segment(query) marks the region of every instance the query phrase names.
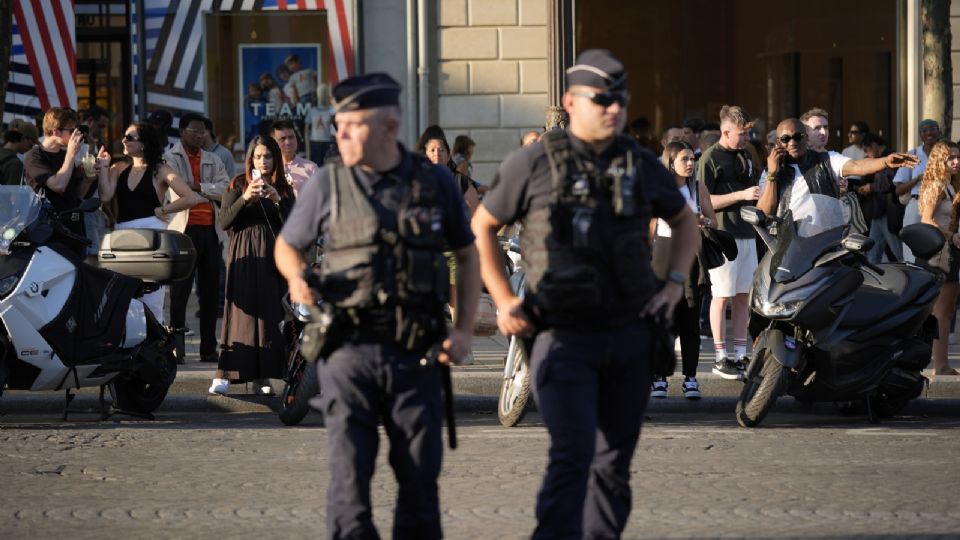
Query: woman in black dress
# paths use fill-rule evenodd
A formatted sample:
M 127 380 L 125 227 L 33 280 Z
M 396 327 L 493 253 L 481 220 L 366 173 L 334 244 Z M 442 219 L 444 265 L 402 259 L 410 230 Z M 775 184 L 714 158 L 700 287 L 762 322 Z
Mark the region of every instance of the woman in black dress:
M 226 394 L 231 383 L 254 382 L 260 393 L 268 395 L 273 392 L 268 379 L 282 377 L 285 360 L 284 340 L 280 328 L 284 313 L 281 301 L 287 284 L 275 268 L 273 253 L 276 238 L 294 202 L 294 193 L 282 174 L 280 149 L 272 138 L 257 136 L 252 140 L 247 153 L 245 173 L 234 178 L 223 197 L 219 217 L 219 226 L 228 233 L 227 270 L 224 315 L 222 323 L 221 350 L 217 371 L 209 393 Z

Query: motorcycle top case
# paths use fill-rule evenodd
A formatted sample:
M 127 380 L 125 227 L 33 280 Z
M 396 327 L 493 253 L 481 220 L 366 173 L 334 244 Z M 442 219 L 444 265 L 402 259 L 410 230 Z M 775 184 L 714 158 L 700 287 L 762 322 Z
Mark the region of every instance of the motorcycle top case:
M 119 229 L 107 234 L 102 240 L 98 256 L 99 267 L 143 280 L 163 284 L 180 281 L 189 278 L 195 264 L 196 252 L 191 240 L 187 235 L 175 231 L 150 229 Z

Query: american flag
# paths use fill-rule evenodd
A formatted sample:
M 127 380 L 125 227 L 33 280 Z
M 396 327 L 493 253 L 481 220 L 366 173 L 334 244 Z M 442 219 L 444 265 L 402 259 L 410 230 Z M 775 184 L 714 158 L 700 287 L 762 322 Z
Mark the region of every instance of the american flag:
M 139 59 L 137 14 L 135 9 L 131 9 L 131 48 L 134 60 L 133 87 L 137 87 L 140 74 L 145 76 L 148 110 L 165 109 L 173 113 L 175 120 L 187 112 L 204 113 L 205 84 L 201 46 L 203 14 L 207 12 L 246 12 L 295 10 L 308 11 L 327 10 L 328 42 L 326 47 L 331 68 L 329 79 L 332 85 L 354 73 L 354 20 L 358 0 L 145 0 L 143 17 L 145 33 L 143 59 Z M 134 96 L 134 111 L 139 110 L 138 96 Z M 178 135 L 170 132 L 171 141 Z
M 19 31 L 19 36 L 41 110 L 56 106 L 77 108 L 75 45 L 75 17 L 73 0 L 13 0 L 14 19 Z

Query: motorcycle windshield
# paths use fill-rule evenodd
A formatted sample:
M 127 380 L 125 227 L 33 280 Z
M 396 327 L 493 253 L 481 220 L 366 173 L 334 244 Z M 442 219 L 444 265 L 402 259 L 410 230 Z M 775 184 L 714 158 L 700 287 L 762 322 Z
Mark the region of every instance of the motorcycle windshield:
M 28 186 L 5 186 L 0 186 L 0 255 L 8 255 L 13 241 L 32 223 L 38 218 L 42 204 L 40 197 Z
M 837 246 L 843 238 L 847 223 L 842 202 L 837 198 L 815 194 L 795 205 L 787 212 L 778 237 L 778 245 L 771 264 L 771 275 L 774 281 L 782 283 L 794 280 L 809 271 L 817 259 L 825 252 Z

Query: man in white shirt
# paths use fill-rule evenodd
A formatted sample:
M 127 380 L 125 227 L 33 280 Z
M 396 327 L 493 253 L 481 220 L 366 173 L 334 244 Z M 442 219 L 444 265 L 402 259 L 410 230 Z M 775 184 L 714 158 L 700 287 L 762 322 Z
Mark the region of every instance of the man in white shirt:
M 313 162 L 297 155 L 298 141 L 295 125 L 290 120 L 278 120 L 272 126 L 271 135 L 280 148 L 286 179 L 293 189 L 294 193 L 298 195 L 301 188 L 305 182 L 319 175 L 319 167 Z
M 768 157 L 767 170 L 760 179 L 764 187 L 757 205 L 759 209 L 769 215 L 783 216 L 788 209 L 795 209 L 805 204 L 812 194 L 819 194 L 840 197 L 840 179 L 853 175 L 863 176 L 879 172 L 887 168 L 914 167 L 918 162 L 916 156 L 903 153 L 894 153 L 881 158 L 853 160 L 837 153 L 819 152 L 808 147 L 808 127 L 798 119 L 790 118 L 780 122 L 777 127 L 777 143 Z
M 918 157 L 919 163 L 915 168 L 898 171 L 893 180 L 896 190 L 896 195 L 902 199 L 909 193 L 910 198 L 905 207 L 903 222 L 904 228 L 908 225 L 920 222 L 920 217 L 918 209 L 918 197 L 920 189 L 920 182 L 923 176 L 928 156 L 934 144 L 940 140 L 941 134 L 939 124 L 933 119 L 923 119 L 919 125 L 919 131 L 922 144 L 908 152 Z M 903 245 L 904 262 L 914 262 L 915 258 L 908 246 Z

